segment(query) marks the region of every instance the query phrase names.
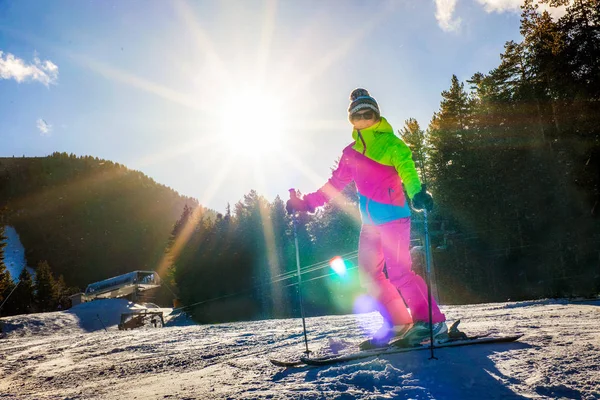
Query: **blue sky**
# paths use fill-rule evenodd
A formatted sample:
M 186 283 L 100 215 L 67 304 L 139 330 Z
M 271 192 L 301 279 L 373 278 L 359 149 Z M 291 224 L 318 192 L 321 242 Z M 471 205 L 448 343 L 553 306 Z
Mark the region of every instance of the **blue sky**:
M 223 1 L 80 0 L 64 1 L 0 0 L 0 156 L 44 156 L 56 151 L 105 158 L 136 169 L 215 210 L 224 212 L 227 202 L 234 204 L 253 188 L 271 201 L 278 195 L 285 199 L 290 186 L 310 193 L 326 181 L 333 163 L 352 138 L 346 112 L 350 91 L 365 86 L 378 101 L 383 114 L 397 131 L 412 116 L 425 128 L 439 105 L 441 91 L 448 88 L 453 73 L 463 80 L 496 67 L 506 40 L 519 40 L 519 0 L 356 1 L 352 0 L 319 1 L 259 0 Z

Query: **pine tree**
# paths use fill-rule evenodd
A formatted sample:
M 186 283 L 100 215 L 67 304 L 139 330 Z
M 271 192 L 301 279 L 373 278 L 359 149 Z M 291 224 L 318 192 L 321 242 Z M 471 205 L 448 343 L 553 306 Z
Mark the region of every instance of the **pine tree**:
M 398 132 L 403 141 L 408 145 L 412 152 L 413 160 L 418 171 L 421 177 L 426 177 L 427 173 L 425 169 L 427 162 L 426 158 L 428 153 L 427 144 L 425 133 L 421 128 L 416 119 L 412 118 L 405 121 L 405 124 L 401 131 Z
M 171 233 L 171 238 L 176 238 L 184 228 L 192 216 L 193 215 L 193 211 L 191 207 L 187 204 L 185 204 L 182 213 L 180 217 L 176 222 Z
M 35 291 L 36 297 L 35 295 L 38 310 L 43 312 L 52 311 L 56 311 L 58 299 L 57 286 L 50 267 L 47 261 L 40 261 L 36 269 Z
M 57 309 L 62 310 L 68 309 L 70 306 L 70 300 L 69 296 L 73 293 L 71 289 L 66 285 L 65 280 L 63 275 L 61 274 L 55 282 L 55 292 L 57 307 Z
M 474 155 L 470 152 L 474 150 L 472 143 L 475 132 L 472 128 L 472 102 L 464 88 L 464 84 L 458 81 L 457 77 L 453 74 L 449 90 L 442 92 L 442 99 L 439 112 L 435 113 L 428 130 L 429 162 L 429 168 L 432 176 L 431 185 L 439 208 L 445 209 L 449 212 L 458 212 L 455 218 L 461 219 L 461 206 L 469 203 L 472 190 L 468 190 L 468 186 L 473 183 L 468 178 L 475 173 L 468 164 Z
M 272 292 L 271 279 L 277 275 L 276 271 L 272 271 L 276 262 L 276 258 L 270 258 L 269 251 L 274 241 L 268 202 L 253 189 L 244 198 L 243 202 L 237 202 L 235 214 L 239 224 L 238 229 L 238 239 L 246 244 L 246 248 L 252 256 L 247 262 L 252 272 L 252 284 L 256 289 L 254 296 L 256 302 L 259 306 L 260 317 L 267 317 L 271 315 L 274 308 Z
M 288 219 L 284 203 L 278 195 L 270 206 L 270 220 L 272 225 L 273 241 L 273 246 L 269 249 L 270 255 L 270 263 L 273 273 L 272 279 L 273 291 L 273 317 L 284 317 L 289 316 L 290 292 L 287 286 L 290 282 L 281 278 L 288 270 L 289 266 L 294 265 L 294 261 L 293 257 L 289 257 L 292 253 L 290 248 L 292 241 L 287 228 Z
M 15 314 L 27 314 L 35 311 L 35 305 L 34 284 L 31 275 L 25 266 L 22 270 L 19 276 L 19 280 L 18 285 L 13 294 L 10 301 L 13 306 L 11 308 Z
M 187 228 L 187 234 L 190 235 L 194 228 L 194 225 L 189 225 L 190 221 L 193 217 L 193 211 L 191 207 L 185 204 L 181 215 L 174 225 L 165 250 L 165 254 L 167 266 L 166 276 L 164 278 L 170 286 L 175 286 L 175 277 L 176 273 L 175 271 L 176 267 L 175 262 L 182 247 L 185 246 L 187 239 L 182 239 L 178 241 L 183 230 Z
M 12 301 L 12 299 L 5 302 L 5 301 L 10 294 L 14 288 L 14 283 L 13 283 L 9 272 L 6 267 L 4 263 L 4 249 L 6 246 L 6 236 L 4 236 L 4 225 L 0 224 L 0 305 L 5 303 L 2 310 L 0 310 L 0 316 L 2 312 L 6 313 L 6 309 L 8 301 Z M 0 222 L 2 221 L 0 218 Z

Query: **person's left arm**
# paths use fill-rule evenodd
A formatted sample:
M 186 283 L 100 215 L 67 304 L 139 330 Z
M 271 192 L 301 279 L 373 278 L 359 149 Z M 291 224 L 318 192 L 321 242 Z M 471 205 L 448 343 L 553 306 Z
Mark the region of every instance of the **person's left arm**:
M 412 200 L 415 194 L 421 191 L 421 183 L 412 157 L 412 153 L 410 149 L 403 140 L 396 138 L 397 139 L 394 144 L 390 147 L 391 155 L 390 160 L 397 171 L 403 183 L 409 198 Z

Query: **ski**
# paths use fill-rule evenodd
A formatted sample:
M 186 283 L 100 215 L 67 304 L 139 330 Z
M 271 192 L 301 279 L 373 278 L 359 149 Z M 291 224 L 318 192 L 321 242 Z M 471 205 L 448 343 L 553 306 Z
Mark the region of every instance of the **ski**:
M 293 361 L 270 359 L 269 361 L 274 365 L 280 367 L 288 368 L 300 366 L 305 364 L 303 361 L 299 360 Z
M 408 341 L 404 338 L 400 337 L 393 340 L 383 346 L 341 354 L 330 354 L 318 357 L 312 358 L 304 356 L 294 360 L 284 360 L 270 359 L 271 363 L 279 367 L 290 368 L 311 365 L 325 365 L 371 357 L 375 357 L 383 355 L 430 349 L 429 341 L 415 344 Z M 490 332 L 469 336 L 457 328 L 462 320 L 458 319 L 450 327 L 444 339 L 434 344 L 433 349 L 480 344 L 499 343 L 506 343 L 518 340 L 523 335 L 503 336 L 496 336 L 490 337 Z
M 290 368 L 304 366 L 307 364 L 301 360 L 306 357 L 301 357 L 300 359 L 294 360 L 288 360 L 268 359 L 273 365 L 286 368 Z M 332 354 L 324 356 L 317 357 L 314 359 L 326 360 L 330 358 L 335 358 L 340 357 L 340 354 Z
M 431 347 L 429 343 L 419 344 L 407 347 L 403 344 L 402 339 L 391 343 L 388 347 L 381 349 L 366 350 L 339 356 L 331 356 L 320 358 L 311 358 L 301 357 L 300 361 L 307 365 L 318 366 L 334 364 L 348 361 L 352 361 L 371 357 L 375 357 L 421 350 L 427 350 Z M 434 349 L 441 349 L 449 347 L 454 347 L 474 345 L 500 343 L 507 343 L 516 341 L 524 335 L 521 334 L 517 335 L 492 337 L 486 336 L 454 340 L 452 339 L 446 342 L 436 344 L 432 345 Z

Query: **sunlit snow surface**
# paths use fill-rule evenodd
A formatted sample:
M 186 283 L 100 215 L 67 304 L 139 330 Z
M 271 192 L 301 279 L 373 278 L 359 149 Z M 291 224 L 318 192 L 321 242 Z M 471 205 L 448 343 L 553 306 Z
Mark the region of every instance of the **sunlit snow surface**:
M 443 310 L 451 322 L 460 317 L 462 330 L 471 333 L 490 331 L 495 334 L 524 333 L 524 337 L 517 343 L 455 348 L 436 351 L 437 360 L 429 360 L 429 351 L 391 355 L 324 367 L 278 368 L 269 363 L 269 358 L 294 359 L 305 351 L 301 321 L 297 319 L 248 322 L 201 326 L 192 325 L 181 315 L 171 327 L 119 331 L 116 327 L 120 314 L 138 307 L 123 300 L 103 300 L 81 305 L 65 312 L 1 318 L 5 331 L 0 341 L 0 399 L 251 399 L 260 398 L 325 399 L 599 399 L 600 392 L 600 301 L 570 302 L 559 300 L 447 307 Z M 344 352 L 360 340 L 361 326 L 382 323 L 376 313 L 359 316 L 339 316 L 308 318 L 309 348 L 317 354 L 334 350 Z

